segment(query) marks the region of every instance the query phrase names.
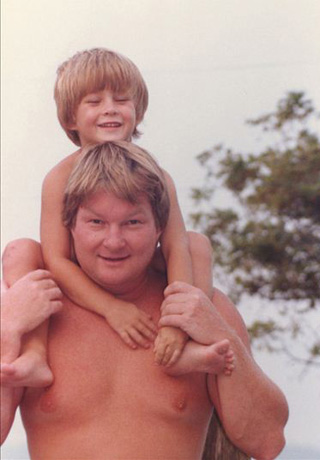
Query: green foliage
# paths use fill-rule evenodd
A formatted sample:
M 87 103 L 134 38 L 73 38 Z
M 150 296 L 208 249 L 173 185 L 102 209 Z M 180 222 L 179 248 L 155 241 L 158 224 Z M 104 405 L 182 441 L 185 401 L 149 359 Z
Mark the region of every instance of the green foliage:
M 219 145 L 197 156 L 205 172 L 205 187 L 192 189 L 192 197 L 199 210 L 191 216 L 195 226 L 210 238 L 215 254 L 216 277 L 227 277 L 231 296 L 238 301 L 244 294 L 255 295 L 278 306 L 282 312 L 286 305 L 292 310 L 292 300 L 298 309 L 296 315 L 309 312 L 319 307 L 320 293 L 320 144 L 318 136 L 308 128 L 314 119 L 319 117 L 310 101 L 301 93 L 291 92 L 280 100 L 274 112 L 249 121 L 250 126 L 259 127 L 273 136 L 271 144 L 258 154 L 238 153 Z M 278 332 L 272 322 L 258 322 L 249 329 L 253 340 Z M 221 209 L 215 201 L 217 191 L 224 189 L 232 202 L 230 209 Z M 314 363 L 320 356 L 319 341 L 309 348 L 308 362 L 311 355 Z M 289 333 L 291 327 L 288 322 L 286 329 Z M 280 327 L 278 336 L 284 331 Z M 301 304 L 307 306 L 301 311 Z

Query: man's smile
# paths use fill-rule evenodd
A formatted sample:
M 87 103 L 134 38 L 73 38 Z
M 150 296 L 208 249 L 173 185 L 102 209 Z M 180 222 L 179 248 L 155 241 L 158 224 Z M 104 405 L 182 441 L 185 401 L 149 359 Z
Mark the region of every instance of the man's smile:
M 128 255 L 120 257 L 116 257 L 104 256 L 99 254 L 98 257 L 108 262 L 114 263 L 119 262 L 121 262 L 128 259 L 130 256 Z

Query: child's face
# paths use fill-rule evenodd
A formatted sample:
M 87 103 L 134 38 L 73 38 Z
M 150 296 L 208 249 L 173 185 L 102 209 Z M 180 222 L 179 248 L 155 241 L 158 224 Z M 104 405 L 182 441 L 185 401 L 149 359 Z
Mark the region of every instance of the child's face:
M 86 95 L 80 102 L 75 114 L 74 122 L 69 128 L 78 132 L 82 147 L 89 144 L 95 144 L 110 141 L 125 140 L 130 141 L 137 123 L 134 102 L 127 94 L 116 94 L 106 88 L 105 90 Z

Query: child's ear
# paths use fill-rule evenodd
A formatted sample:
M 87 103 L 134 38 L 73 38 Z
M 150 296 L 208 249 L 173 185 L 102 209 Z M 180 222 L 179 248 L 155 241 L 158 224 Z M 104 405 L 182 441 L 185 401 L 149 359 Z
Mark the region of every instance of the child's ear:
M 135 136 L 139 137 L 140 135 L 138 128 L 140 124 L 142 121 L 142 119 L 137 118 L 136 120 L 135 127 L 133 132 L 133 136 Z
M 77 122 L 77 120 L 76 111 L 73 113 L 69 115 L 71 115 L 69 120 L 66 125 L 66 127 L 69 131 L 70 130 L 78 131 Z M 69 119 L 69 116 L 68 117 Z
M 76 120 L 74 118 L 73 116 L 73 118 L 67 125 L 67 129 L 76 131 L 78 130 Z

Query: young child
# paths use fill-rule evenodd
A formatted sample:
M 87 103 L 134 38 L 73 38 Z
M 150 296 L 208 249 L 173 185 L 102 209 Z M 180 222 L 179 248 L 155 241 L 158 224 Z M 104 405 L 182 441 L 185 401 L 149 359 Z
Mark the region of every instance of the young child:
M 59 120 L 68 137 L 81 148 L 69 156 L 52 169 L 44 180 L 42 195 L 41 234 L 41 247 L 31 240 L 22 240 L 9 244 L 3 258 L 4 279 L 9 286 L 26 273 L 45 266 L 66 295 L 79 305 L 103 316 L 127 345 L 133 348 L 140 346 L 148 348 L 156 336 L 154 348 L 156 363 L 165 366 L 170 366 L 177 362 L 188 339 L 184 332 L 175 328 L 161 328 L 156 338 L 157 329 L 151 318 L 139 310 L 134 305 L 120 300 L 107 293 L 88 278 L 72 260 L 69 231 L 63 226 L 61 215 L 64 191 L 70 174 L 84 147 L 109 141 L 125 140 L 130 141 L 139 135 L 137 127 L 143 119 L 148 103 L 148 92 L 144 81 L 137 67 L 127 58 L 117 53 L 101 48 L 78 53 L 59 67 L 55 88 L 55 98 Z M 211 246 L 205 237 L 192 233 L 187 235 L 178 202 L 173 182 L 169 175 L 165 173 L 170 199 L 170 214 L 168 223 L 161 240 L 161 250 L 166 263 L 168 283 L 179 280 L 194 284 L 210 296 L 212 280 Z M 19 357 L 21 343 L 10 344 L 10 363 L 19 356 L 18 360 L 30 361 L 25 367 L 30 374 L 33 367 L 33 376 L 31 384 L 35 386 L 46 385 L 53 379 L 45 360 L 45 327 L 41 327 L 32 341 L 33 353 L 27 345 Z M 6 363 L 6 354 L 5 349 L 2 362 Z M 43 361 L 39 366 L 39 355 Z

